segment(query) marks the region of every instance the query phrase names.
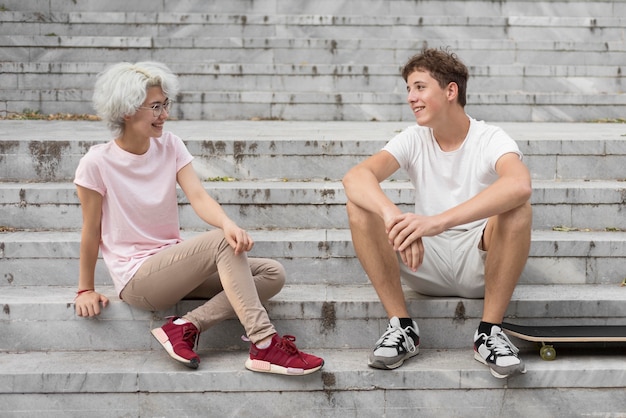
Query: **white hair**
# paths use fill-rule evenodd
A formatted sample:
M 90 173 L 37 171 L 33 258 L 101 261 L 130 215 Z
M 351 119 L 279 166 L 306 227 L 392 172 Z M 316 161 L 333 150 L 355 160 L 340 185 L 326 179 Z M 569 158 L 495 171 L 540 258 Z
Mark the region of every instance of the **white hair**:
M 99 74 L 94 88 L 93 105 L 98 115 L 104 120 L 111 131 L 117 136 L 124 131 L 124 116 L 134 114 L 143 103 L 146 98 L 148 88 L 157 86 L 161 87 L 165 95 L 169 98 L 176 96 L 179 90 L 179 84 L 177 76 L 164 64 L 156 62 L 139 62 L 134 64 L 126 62 L 122 62 L 111 66 Z

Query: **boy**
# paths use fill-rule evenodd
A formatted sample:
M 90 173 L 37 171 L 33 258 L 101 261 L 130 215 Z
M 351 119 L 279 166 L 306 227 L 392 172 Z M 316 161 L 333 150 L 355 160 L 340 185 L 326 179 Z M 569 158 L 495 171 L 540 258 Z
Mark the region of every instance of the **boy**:
M 387 330 L 377 342 L 368 362 L 373 368 L 394 369 L 419 352 L 419 329 L 408 313 L 401 285 L 401 278 L 411 289 L 426 295 L 484 298 L 482 319 L 474 336 L 475 359 L 489 366 L 493 375 L 499 378 L 526 371 L 517 349 L 502 332 L 501 325 L 506 310 L 529 253 L 532 213 L 529 200 L 532 192 L 529 170 L 521 161 L 522 155 L 514 141 L 500 129 L 472 119 L 465 112 L 468 70 L 455 54 L 435 49 L 424 49 L 421 53 L 411 58 L 403 68 L 402 75 L 407 84 L 407 100 L 417 123 L 396 136 L 380 151 L 354 167 L 344 176 L 343 183 L 348 200 L 347 209 L 354 248 L 390 319 Z M 403 213 L 383 192 L 379 184 L 400 168 L 407 170 L 416 192 L 415 213 Z

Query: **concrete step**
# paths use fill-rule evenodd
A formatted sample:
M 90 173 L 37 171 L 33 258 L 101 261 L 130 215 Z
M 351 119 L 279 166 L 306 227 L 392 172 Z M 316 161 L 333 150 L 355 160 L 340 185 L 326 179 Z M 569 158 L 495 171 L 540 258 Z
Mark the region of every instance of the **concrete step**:
M 165 316 L 180 316 L 200 305 L 202 301 L 185 300 L 166 311 L 150 312 L 132 308 L 116 296 L 112 286 L 99 286 L 98 290 L 109 298 L 110 303 L 96 319 L 76 318 L 72 301 L 75 293 L 75 286 L 36 286 L 4 286 L 0 295 L 0 304 L 3 308 L 0 318 L 0 352 L 88 350 L 153 350 L 160 346 L 149 333 L 150 329 L 163 325 Z M 295 335 L 300 338 L 304 347 L 325 348 L 369 348 L 386 329 L 387 317 L 371 284 L 363 285 L 290 284 L 266 304 L 268 312 L 279 333 Z M 507 321 L 528 324 L 562 324 L 623 325 L 626 321 L 623 306 L 626 301 L 626 288 L 616 284 L 601 285 L 519 285 L 516 289 L 506 314 Z M 421 346 L 427 349 L 452 349 L 468 347 L 482 314 L 483 301 L 479 299 L 467 299 L 452 297 L 432 298 L 405 289 L 409 311 L 420 326 Z M 199 348 L 220 350 L 246 347 L 240 336 L 245 333 L 237 319 L 224 322 L 203 333 L 199 342 Z M 520 342 L 519 347 L 533 347 L 533 344 Z
M 525 15 L 509 14 L 466 16 L 464 11 L 468 6 L 460 8 L 454 14 L 449 11 L 441 15 L 423 15 L 419 6 L 414 4 L 397 14 L 393 12 L 374 16 L 360 14 L 307 14 L 299 11 L 292 14 L 278 12 L 250 13 L 245 10 L 235 13 L 214 12 L 209 14 L 204 11 L 182 13 L 146 10 L 138 13 L 132 12 L 61 11 L 49 13 L 43 12 L 0 11 L 3 20 L 10 24 L 36 25 L 35 35 L 47 35 L 52 38 L 69 34 L 98 38 L 93 35 L 101 32 L 95 28 L 108 27 L 109 31 L 102 32 L 105 36 L 113 33 L 110 28 L 118 25 L 117 39 L 127 36 L 126 28 L 134 35 L 138 34 L 136 27 L 147 29 L 137 39 L 153 37 L 181 37 L 185 35 L 192 38 L 235 37 L 275 37 L 285 39 L 309 38 L 348 39 L 396 39 L 403 34 L 416 33 L 430 36 L 426 39 L 485 39 L 506 33 L 513 39 L 533 40 L 578 41 L 593 40 L 624 41 L 620 34 L 625 18 L 618 16 L 597 16 L 593 10 L 589 16 L 567 16 L 560 12 L 553 15 Z M 116 45 L 130 47 L 149 47 L 136 42 L 126 45 Z M 461 38 L 452 36 L 471 32 L 472 36 Z M 88 47 L 91 43 L 83 43 L 78 46 Z M 445 27 L 448 31 L 441 31 L 441 27 Z M 68 46 L 76 46 L 71 41 Z
M 588 284 L 619 284 L 626 276 L 623 268 L 626 256 L 626 233 L 619 231 L 573 231 L 565 230 L 533 230 L 530 255 L 520 283 L 544 285 L 551 284 L 571 285 Z M 319 229 L 302 230 L 290 229 L 266 230 L 249 230 L 256 243 L 249 256 L 272 258 L 281 262 L 286 267 L 289 283 L 300 284 L 356 285 L 369 283 L 354 252 L 349 231 L 345 229 Z M 54 230 L 50 231 L 23 231 L 0 233 L 0 289 L 10 286 L 34 286 L 42 284 L 56 286 L 74 286 L 78 276 L 78 263 L 80 236 L 79 230 L 63 231 Z M 111 281 L 104 264 L 101 260 L 96 267 L 96 285 L 109 286 Z M 197 231 L 183 231 L 183 237 L 188 238 L 198 233 Z
M 403 93 L 405 87 L 399 73 L 399 65 L 318 64 L 308 63 L 291 64 L 235 63 L 222 62 L 211 64 L 201 63 L 171 64 L 172 70 L 181 76 L 181 90 L 192 93 L 200 84 L 206 92 L 219 93 L 228 92 L 277 91 L 284 89 L 295 94 L 312 91 L 334 93 L 347 91 Z M 471 66 L 470 98 L 474 92 L 495 94 L 507 91 L 513 96 L 531 92 L 576 93 L 584 95 L 609 94 L 622 89 L 619 76 L 620 65 L 593 66 L 536 64 L 502 65 L 481 62 Z M 55 86 L 59 89 L 70 90 L 77 96 L 90 98 L 94 78 L 102 69 L 102 63 L 90 62 L 41 62 L 33 63 L 16 61 L 0 63 L 0 68 L 7 76 L 0 80 L 0 87 L 7 90 L 6 100 L 34 100 L 37 86 L 44 82 Z M 476 41 L 468 48 L 478 48 L 489 54 L 488 49 Z M 465 56 L 465 52 L 455 48 L 461 56 Z M 414 50 L 403 54 L 409 57 Z M 241 50 L 233 50 L 239 57 Z M 304 40 L 309 43 L 322 41 Z M 15 85 L 20 86 L 20 90 L 15 90 Z M 599 43 L 597 49 L 605 47 Z M 229 38 L 223 42 L 233 42 Z
M 406 93 L 350 92 L 333 93 L 317 92 L 300 93 L 259 91 L 235 93 L 229 91 L 217 92 L 187 92 L 181 93 L 177 107 L 172 116 L 187 120 L 240 120 L 337 121 L 373 122 L 378 121 L 403 121 L 410 123 L 413 118 L 405 102 Z M 469 93 L 466 109 L 475 118 L 503 122 L 591 122 L 607 120 L 622 120 L 626 110 L 626 96 L 621 93 L 596 94 L 524 92 L 513 91 L 498 93 Z M 36 111 L 42 114 L 82 114 L 92 111 L 90 107 L 92 92 L 71 89 L 61 90 L 48 90 L 33 89 L 10 91 L 1 111 L 9 114 Z M 139 57 L 126 57 L 125 61 L 136 61 Z
M 192 120 L 237 120 L 246 119 L 302 121 L 354 121 L 361 122 L 384 121 L 403 121 L 410 123 L 413 117 L 405 103 L 406 94 L 397 89 L 395 93 L 381 92 L 306 92 L 302 93 L 258 91 L 236 93 L 231 91 L 213 92 L 184 91 L 179 96 L 179 103 L 171 115 L 179 119 Z M 610 93 L 592 94 L 512 91 L 495 93 L 469 93 L 466 109 L 475 118 L 504 122 L 592 122 L 600 120 L 623 120 L 626 104 L 626 97 L 621 93 Z M 30 110 L 46 114 L 66 113 L 79 115 L 90 111 L 92 91 L 71 89 L 42 91 L 38 88 L 26 90 L 11 90 L 7 92 L 4 112 L 12 114 Z M 135 61 L 138 57 L 125 57 L 125 61 Z
M 344 229 L 348 224 L 345 205 L 347 199 L 340 181 L 232 181 L 204 182 L 205 188 L 224 208 L 228 214 L 245 228 L 314 229 Z M 536 229 L 548 229 L 561 226 L 599 230 L 626 230 L 626 220 L 620 215 L 625 206 L 626 181 L 567 181 L 559 182 L 538 180 L 533 183 L 533 224 Z M 80 229 L 82 216 L 75 186 L 71 183 L 0 183 L 0 225 L 20 229 Z M 412 210 L 415 200 L 413 186 L 407 181 L 387 181 L 381 185 L 391 200 L 405 210 Z M 179 189 L 180 215 L 181 226 L 186 229 L 200 229 L 206 226 L 195 214 L 183 193 Z M 321 157 L 320 162 L 322 166 L 330 166 L 331 162 L 325 162 Z
M 45 410 L 48 417 L 199 416 L 237 417 L 265 415 L 275 417 L 390 417 L 413 416 L 433 417 L 450 416 L 477 417 L 506 415 L 512 417 L 545 416 L 621 416 L 626 407 L 623 395 L 623 383 L 626 378 L 626 365 L 621 354 L 591 350 L 562 354 L 556 361 L 545 362 L 535 353 L 525 355 L 528 373 L 503 380 L 493 378 L 484 366 L 473 359 L 471 348 L 459 350 L 425 350 L 395 371 L 374 370 L 366 366 L 367 350 L 344 349 L 314 350 L 327 361 L 321 372 L 301 377 L 290 377 L 249 372 L 243 366 L 247 353 L 243 351 L 218 352 L 201 351 L 202 359 L 199 369 L 192 371 L 176 364 L 162 351 L 91 351 L 0 353 L 0 401 L 3 406 L 0 417 L 30 416 Z
M 403 129 L 415 123 L 411 122 L 290 122 L 265 121 L 169 121 L 165 127 L 182 138 L 196 159 L 194 165 L 202 179 L 229 177 L 239 180 L 269 179 L 306 180 L 340 180 L 348 169 L 383 147 L 386 142 Z M 497 123 L 518 142 L 534 180 L 623 180 L 626 161 L 626 143 L 623 139 L 626 131 L 623 124 L 599 123 L 503 123 Z M 110 134 L 101 122 L 71 121 L 40 121 L 2 120 L 0 124 L 0 177 L 5 181 L 71 181 L 79 160 L 92 144 L 110 141 Z M 407 178 L 399 173 L 396 179 Z
M 402 63 L 352 63 L 318 64 L 307 62 L 285 64 L 281 63 L 266 64 L 253 62 L 243 63 L 221 63 L 194 62 L 190 63 L 170 63 L 170 67 L 174 72 L 183 76 L 187 75 L 219 77 L 253 76 L 282 76 L 286 77 L 305 76 L 333 76 L 338 79 L 362 76 L 387 76 L 399 78 Z M 566 65 L 562 64 L 550 65 L 540 62 L 521 63 L 514 65 L 500 65 L 490 62 L 479 62 L 470 66 L 473 85 L 474 80 L 523 77 L 560 79 L 565 78 L 605 79 L 619 74 L 620 66 L 600 65 Z M 57 81 L 62 80 L 60 76 L 73 74 L 72 87 L 90 89 L 94 86 L 84 81 L 83 77 L 95 77 L 102 69 L 102 63 L 89 61 L 67 62 L 44 61 L 40 62 L 8 62 L 0 62 L 0 68 L 6 73 L 15 73 L 21 85 L 27 86 L 35 82 L 34 77 L 58 77 Z M 467 48 L 488 50 L 494 42 L 513 42 L 511 41 L 462 40 L 449 41 L 454 43 L 465 42 Z M 602 49 L 601 44 L 585 44 L 580 47 Z M 179 81 L 190 90 L 195 87 L 184 78 Z M 12 86 L 7 80 L 16 81 L 8 77 L 0 81 L 8 86 Z M 256 38 L 251 38 L 247 42 L 244 38 L 241 43 L 251 42 Z M 236 42 L 229 38 L 223 42 Z M 324 42 L 313 39 L 308 42 Z M 564 44 L 562 48 L 567 48 L 569 44 Z M 394 39 L 387 42 L 399 42 Z M 205 87 L 214 88 L 213 84 Z M 264 86 L 257 86 L 257 90 Z
M 46 62 L 80 63 L 104 49 L 127 48 L 129 56 L 156 49 L 158 55 L 175 54 L 183 61 L 198 66 L 207 62 L 199 57 L 210 56 L 212 65 L 238 64 L 242 53 L 250 54 L 254 64 L 291 66 L 295 63 L 310 63 L 321 66 L 362 63 L 397 62 L 396 69 L 423 44 L 409 43 L 393 38 L 367 36 L 363 38 L 348 33 L 338 39 L 329 32 L 326 37 L 309 36 L 305 33 L 295 36 L 277 37 L 273 35 L 243 36 L 225 36 L 221 25 L 199 25 L 186 37 L 180 38 L 176 32 L 169 36 L 150 36 L 150 30 L 155 24 L 151 22 L 131 26 L 131 34 L 122 32 L 124 25 L 79 25 L 84 33 L 69 32 L 57 23 L 52 27 L 43 26 L 39 23 L 27 24 L 22 22 L 4 27 L 0 32 L 0 47 L 5 48 L 4 54 L 15 62 L 30 62 L 26 48 L 47 49 Z M 604 61 L 610 66 L 621 66 L 620 58 L 626 49 L 624 39 L 588 39 L 573 35 L 573 39 L 565 42 L 560 38 L 551 37 L 529 40 L 523 37 L 511 40 L 494 41 L 489 39 L 489 34 L 461 42 L 457 36 L 471 25 L 451 26 L 449 38 L 444 34 L 429 40 L 429 45 L 447 45 L 461 56 L 467 65 L 484 65 L 486 56 L 492 66 L 511 66 L 515 64 L 540 63 L 544 66 L 575 66 L 581 68 Z M 214 77 L 192 72 L 191 66 L 181 72 L 192 77 L 185 77 L 184 90 L 205 78 L 212 84 Z M 301 91 L 312 83 L 300 85 L 295 81 L 279 87 Z M 33 31 L 52 30 L 59 27 L 60 33 L 33 35 Z M 500 35 L 501 27 L 488 27 L 492 30 Z M 370 83 L 382 89 L 385 85 L 380 85 L 370 78 Z M 249 90 L 245 84 L 235 90 Z M 111 51 L 99 59 L 115 55 Z M 239 64 L 238 68 L 240 73 L 246 66 Z M 589 27 L 580 27 L 580 31 L 589 31 Z M 213 37 L 207 33 L 213 30 L 217 31 Z M 518 90 L 513 85 L 505 90 Z M 96 30 L 101 32 L 96 36 L 92 35 Z M 490 86 L 488 91 L 494 91 L 494 86 Z M 399 78 L 397 71 L 392 75 Z M 612 82 L 619 82 L 614 76 Z
M 277 1 L 273 0 L 258 0 L 251 4 L 248 0 L 232 0 L 225 4 L 200 2 L 196 0 L 181 0 L 175 4 L 168 3 L 156 4 L 149 0 L 138 0 L 131 2 L 120 0 L 113 0 L 103 3 L 97 0 L 84 0 L 79 3 L 40 3 L 35 1 L 11 0 L 4 0 L 6 11 L 25 11 L 45 13 L 77 11 L 126 13 L 131 12 L 149 13 L 154 12 L 195 13 L 242 13 L 266 15 L 289 14 L 379 16 L 391 15 L 404 16 L 412 13 L 425 16 L 462 15 L 474 17 L 479 16 L 499 16 L 504 15 L 527 16 L 581 16 L 612 17 L 625 15 L 626 7 L 622 2 L 577 0 L 567 1 L 567 8 L 560 2 L 525 0 L 515 0 L 498 3 L 482 0 L 423 0 L 418 5 L 412 2 L 376 0 L 320 0 L 314 4 L 304 0 Z
M 319 10 L 297 1 L 288 5 L 262 2 L 260 6 L 235 2 L 227 7 L 206 7 L 190 1 L 174 11 L 168 6 L 151 4 L 139 11 L 125 4 L 114 10 L 87 2 L 63 7 L 39 4 L 33 8 L 29 1 L 4 5 L 0 15 L 0 61 L 23 67 L 35 63 L 92 63 L 102 65 L 113 62 L 149 59 L 178 64 L 183 88 L 176 116 L 182 119 L 213 120 L 253 118 L 293 120 L 412 120 L 403 100 L 404 87 L 396 68 L 424 45 L 453 48 L 469 66 L 476 82 L 470 82 L 468 110 L 476 117 L 500 121 L 584 121 L 623 117 L 626 106 L 620 83 L 625 45 L 623 37 L 624 6 L 615 2 L 567 2 L 567 7 L 559 7 L 551 2 L 514 2 L 494 5 L 491 1 L 454 2 L 455 7 L 438 0 L 418 3 L 376 1 L 368 11 L 352 2 L 323 2 Z M 29 108 L 46 113 L 83 113 L 89 105 L 95 72 L 79 75 L 69 72 L 33 74 L 17 69 L 5 73 L 4 112 L 19 112 Z M 608 76 L 536 77 L 523 69 L 531 63 L 541 63 L 549 68 L 564 66 L 576 68 L 575 73 L 587 72 L 587 67 L 610 69 Z M 261 76 L 248 69 L 249 65 L 292 67 L 307 66 L 306 74 L 282 75 L 280 71 Z M 509 78 L 497 76 L 497 72 L 477 70 L 486 62 L 519 73 Z M 198 66 L 218 67 L 230 64 L 237 69 L 233 73 L 214 75 L 215 70 L 197 71 Z M 394 63 L 392 72 L 381 76 L 368 68 L 381 62 Z M 318 71 L 318 67 L 363 67 L 359 72 Z M 405 39 L 418 39 L 409 44 Z
M 354 97 L 345 92 L 357 91 L 370 94 L 362 98 L 378 97 L 400 108 L 405 105 L 402 90 L 406 86 L 394 66 L 392 74 L 374 74 L 367 65 L 363 73 L 357 73 L 358 68 L 351 68 L 343 74 L 333 74 L 331 67 L 337 71 L 345 69 L 340 66 L 326 65 L 321 69 L 313 64 L 295 71 L 292 66 L 287 67 L 293 74 L 281 74 L 279 66 L 265 65 L 277 70 L 274 74 L 252 73 L 255 69 L 241 68 L 235 73 L 223 71 L 219 74 L 185 75 L 181 97 L 189 102 L 177 103 L 173 113 L 180 119 L 185 116 L 194 114 L 192 99 L 196 99 L 193 86 L 201 85 L 205 87 L 205 97 L 215 100 L 224 95 L 226 103 L 236 97 L 252 99 L 254 91 L 257 97 L 284 89 L 290 92 L 293 103 L 308 98 L 334 103 L 328 98 L 340 96 L 346 102 Z M 468 94 L 470 105 L 477 105 L 477 100 L 498 99 L 506 98 L 513 103 L 528 102 L 533 94 L 544 96 L 546 91 L 552 91 L 549 100 L 557 101 L 569 96 L 574 104 L 584 99 L 602 105 L 599 95 L 610 95 L 614 104 L 619 104 L 619 93 L 613 93 L 622 89 L 620 78 L 596 76 L 495 75 L 491 74 L 487 76 L 473 76 L 471 83 L 473 91 Z M 5 99 L 11 101 L 37 100 L 37 83 L 47 82 L 77 97 L 91 99 L 94 74 L 59 73 L 45 74 L 23 72 L 15 76 L 0 80 L 0 86 L 8 90 Z M 545 72 L 558 71 L 555 67 L 546 67 Z M 604 70 L 616 72 L 616 66 Z M 400 113 L 404 120 L 409 120 L 407 115 Z M 22 110 L 13 106 L 15 114 Z M 13 89 L 16 84 L 24 87 L 20 89 Z M 378 94 L 381 90 L 392 94 Z M 0 64 L 0 69 L 7 66 Z M 592 121 L 592 116 L 586 119 Z

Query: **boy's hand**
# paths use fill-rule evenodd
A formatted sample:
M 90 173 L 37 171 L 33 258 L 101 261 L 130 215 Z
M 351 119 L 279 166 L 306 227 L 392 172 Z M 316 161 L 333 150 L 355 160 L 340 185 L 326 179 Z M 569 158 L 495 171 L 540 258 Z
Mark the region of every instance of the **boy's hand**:
M 427 236 L 434 236 L 444 231 L 436 217 L 419 215 L 412 213 L 404 213 L 390 218 L 385 222 L 386 230 L 390 244 L 394 250 L 399 252 L 403 263 L 413 271 L 416 271 L 423 261 L 424 249 L 422 241 L 422 237 Z
M 386 230 L 389 240 L 395 251 L 405 251 L 409 245 L 420 238 L 426 236 L 434 236 L 443 232 L 444 230 L 437 217 L 433 216 L 424 216 L 411 213 L 404 213 L 391 218 L 385 222 Z
M 422 241 L 423 239 L 419 238 L 414 241 L 405 249 L 401 251 L 398 251 L 404 264 L 410 269 L 414 272 L 422 265 L 424 254 L 424 249 Z

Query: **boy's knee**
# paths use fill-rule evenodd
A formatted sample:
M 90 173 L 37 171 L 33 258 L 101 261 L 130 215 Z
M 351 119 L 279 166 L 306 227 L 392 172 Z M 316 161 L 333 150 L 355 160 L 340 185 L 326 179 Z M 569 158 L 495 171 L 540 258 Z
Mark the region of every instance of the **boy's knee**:
M 377 215 L 364 209 L 357 205 L 349 201 L 346 204 L 346 209 L 348 217 L 349 224 L 352 229 L 357 228 L 366 228 L 370 231 L 378 222 L 382 227 L 384 233 L 384 225 L 381 218 Z
M 350 223 L 355 222 L 356 222 L 359 217 L 361 212 L 362 212 L 362 209 L 350 201 L 347 201 L 346 206 L 346 210 L 348 218 L 350 222 Z
M 514 219 L 514 223 L 516 227 L 522 230 L 530 230 L 532 226 L 532 208 L 530 202 L 526 202 L 525 204 L 517 208 L 517 209 L 513 215 Z
M 530 202 L 527 202 L 520 206 L 502 214 L 496 217 L 500 226 L 514 231 L 518 231 L 522 232 L 531 230 L 532 224 L 532 208 Z

